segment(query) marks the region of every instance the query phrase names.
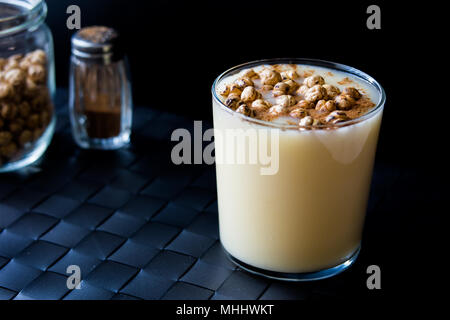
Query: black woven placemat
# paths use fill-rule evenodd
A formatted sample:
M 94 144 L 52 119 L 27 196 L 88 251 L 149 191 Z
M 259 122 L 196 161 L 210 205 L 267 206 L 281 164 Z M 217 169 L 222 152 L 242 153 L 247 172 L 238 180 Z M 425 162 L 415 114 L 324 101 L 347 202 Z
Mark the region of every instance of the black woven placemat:
M 368 292 L 365 281 L 367 266 L 374 263 L 386 263 L 383 238 L 390 232 L 384 223 L 387 215 L 378 213 L 389 212 L 383 205 L 383 200 L 389 202 L 389 191 L 399 178 L 399 172 L 391 168 L 380 166 L 376 168 L 369 208 L 368 220 L 361 254 L 354 266 L 336 277 L 311 283 L 285 283 L 256 277 L 237 268 L 227 260 L 219 242 L 214 167 L 205 165 L 175 166 L 170 162 L 170 135 L 174 128 L 192 128 L 193 120 L 143 107 L 135 107 L 132 143 L 129 148 L 111 152 L 85 151 L 76 147 L 72 139 L 67 111 L 65 91 L 59 90 L 57 102 L 57 129 L 51 145 L 43 158 L 34 165 L 14 173 L 0 175 L 0 299 L 310 299 L 333 296 L 344 297 L 359 296 Z M 69 290 L 66 284 L 67 276 L 66 270 L 69 265 L 80 265 L 83 279 L 80 290 Z

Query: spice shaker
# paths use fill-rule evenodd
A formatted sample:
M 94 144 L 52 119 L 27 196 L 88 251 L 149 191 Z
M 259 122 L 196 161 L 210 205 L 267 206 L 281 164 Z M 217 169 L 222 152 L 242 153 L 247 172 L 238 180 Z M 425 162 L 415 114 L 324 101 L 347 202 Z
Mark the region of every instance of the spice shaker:
M 113 29 L 101 26 L 93 26 L 80 29 L 71 39 L 72 50 L 69 85 L 69 105 L 72 129 L 74 139 L 81 148 L 103 149 L 117 149 L 129 143 L 131 131 L 132 117 L 132 97 L 128 66 L 124 52 L 124 46 L 118 33 Z

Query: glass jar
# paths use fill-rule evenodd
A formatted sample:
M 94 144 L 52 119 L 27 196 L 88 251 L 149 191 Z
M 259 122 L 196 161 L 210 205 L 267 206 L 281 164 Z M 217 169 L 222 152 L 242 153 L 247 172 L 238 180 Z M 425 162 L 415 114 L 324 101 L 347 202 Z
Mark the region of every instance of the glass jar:
M 44 22 L 47 14 L 47 6 L 44 0 L 0 0 L 0 172 L 4 172 L 16 170 L 35 162 L 46 150 L 54 133 L 55 117 L 52 101 L 55 91 L 54 58 L 53 41 L 50 29 Z

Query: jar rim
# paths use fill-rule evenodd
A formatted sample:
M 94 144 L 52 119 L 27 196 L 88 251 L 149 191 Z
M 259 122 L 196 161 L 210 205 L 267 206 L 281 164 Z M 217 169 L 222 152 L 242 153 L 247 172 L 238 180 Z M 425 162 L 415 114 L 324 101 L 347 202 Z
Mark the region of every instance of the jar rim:
M 235 66 L 225 71 L 216 78 L 211 88 L 213 99 L 223 110 L 239 117 L 243 120 L 248 122 L 267 127 L 282 129 L 326 129 L 343 127 L 358 123 L 371 118 L 384 108 L 386 97 L 383 87 L 371 76 L 355 68 L 342 64 L 324 60 L 308 58 L 274 58 L 270 59 L 264 59 L 252 61 Z M 347 73 L 357 77 L 375 88 L 379 94 L 379 98 L 374 108 L 373 108 L 365 114 L 357 118 L 348 120 L 335 124 L 326 124 L 313 126 L 311 125 L 284 124 L 261 120 L 250 117 L 234 111 L 227 107 L 218 96 L 216 88 L 219 82 L 227 76 L 237 73 L 246 68 L 267 64 L 300 64 L 323 67 Z
M 19 13 L 0 17 L 0 37 L 3 37 L 29 29 L 39 25 L 44 21 L 47 15 L 47 3 L 43 0 L 0 0 L 0 6 L 6 5 L 12 7 L 16 7 Z

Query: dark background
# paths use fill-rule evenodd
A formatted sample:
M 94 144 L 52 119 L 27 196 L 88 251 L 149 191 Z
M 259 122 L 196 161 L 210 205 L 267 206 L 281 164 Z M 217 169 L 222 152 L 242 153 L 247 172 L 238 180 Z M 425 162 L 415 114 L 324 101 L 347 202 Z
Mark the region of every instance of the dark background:
M 70 50 L 70 38 L 74 31 L 66 29 L 66 8 L 72 4 L 80 5 L 82 26 L 103 24 L 118 29 L 126 40 L 132 78 L 134 103 L 186 115 L 196 119 L 211 119 L 211 97 L 210 90 L 213 80 L 221 73 L 232 66 L 252 60 L 277 57 L 307 57 L 329 60 L 353 66 L 369 74 L 379 81 L 386 90 L 387 100 L 380 140 L 378 159 L 414 168 L 437 169 L 436 162 L 441 160 L 436 151 L 444 133 L 438 124 L 443 114 L 427 115 L 423 104 L 436 105 L 442 102 L 435 101 L 429 92 L 436 92 L 436 79 L 431 74 L 433 61 L 439 61 L 440 51 L 434 37 L 445 20 L 438 19 L 439 8 L 399 4 L 385 1 L 361 1 L 354 3 L 339 1 L 287 1 L 247 0 L 238 2 L 163 0 L 148 1 L 128 0 L 48 0 L 49 11 L 47 22 L 51 29 L 55 40 L 57 82 L 59 86 L 67 86 Z M 367 6 L 375 3 L 381 7 L 381 30 L 370 30 L 366 28 Z
M 385 88 L 387 99 L 377 154 L 377 165 L 399 173 L 402 179 L 390 196 L 390 206 L 382 209 L 386 223 L 377 236 L 380 240 L 380 252 L 386 252 L 383 260 L 391 266 L 385 284 L 412 295 L 429 296 L 441 282 L 438 273 L 445 233 L 440 230 L 443 226 L 445 192 L 448 188 L 446 179 L 447 147 L 445 121 L 448 105 L 445 86 L 434 73 L 440 70 L 445 52 L 441 47 L 444 19 L 440 18 L 440 7 L 407 5 L 384 1 L 362 1 L 355 3 L 340 1 L 208 1 L 68 0 L 48 0 L 49 14 L 47 20 L 55 40 L 57 82 L 59 86 L 67 86 L 70 50 L 70 37 L 73 32 L 66 28 L 66 7 L 75 3 L 81 7 L 82 26 L 103 24 L 118 29 L 125 38 L 132 76 L 134 103 L 177 113 L 196 119 L 211 119 L 211 86 L 214 79 L 225 70 L 235 65 L 252 60 L 277 57 L 305 57 L 329 60 L 353 66 L 373 76 Z M 366 7 L 372 3 L 381 6 L 381 30 L 367 30 L 366 25 Z M 390 226 L 390 214 L 396 223 Z

